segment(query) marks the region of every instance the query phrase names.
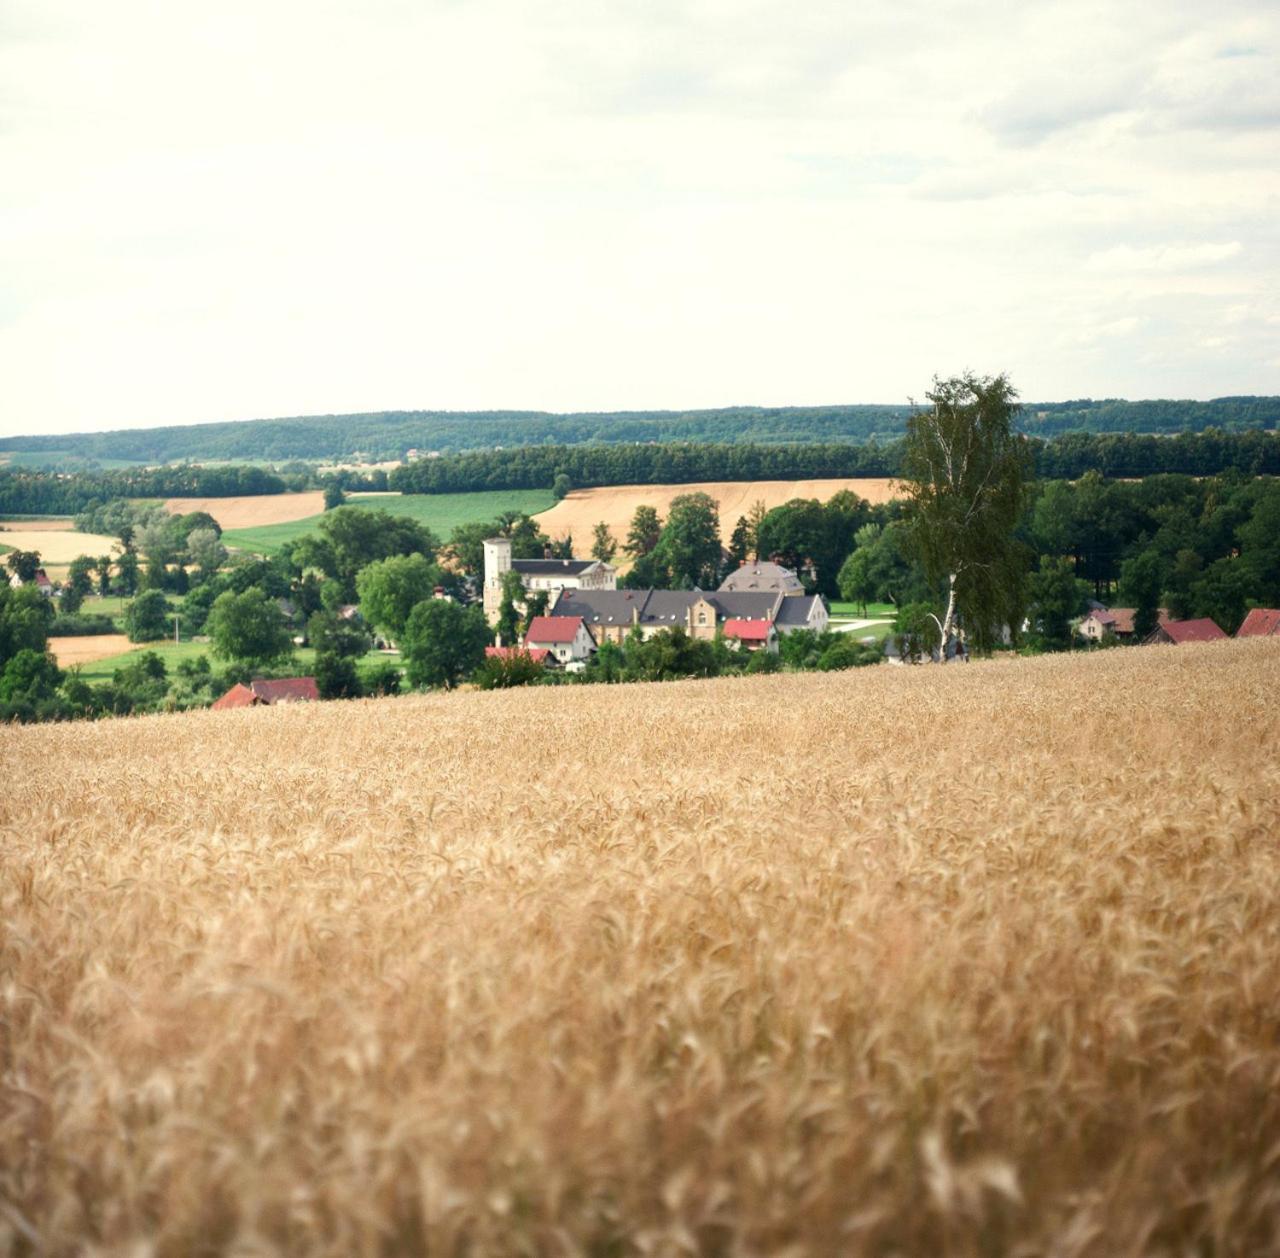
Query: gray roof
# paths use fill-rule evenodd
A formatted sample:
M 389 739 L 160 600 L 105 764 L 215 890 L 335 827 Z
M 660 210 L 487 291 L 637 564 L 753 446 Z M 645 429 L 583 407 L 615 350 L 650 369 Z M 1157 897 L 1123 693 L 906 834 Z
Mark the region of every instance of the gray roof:
M 758 561 L 744 564 L 726 577 L 719 587 L 720 591 L 728 592 L 747 591 L 760 591 L 788 593 L 801 593 L 804 587 L 795 572 L 770 561 Z
M 542 576 L 569 575 L 579 575 L 597 563 L 595 559 L 514 559 L 511 563 L 512 569 L 518 573 Z
M 802 625 L 807 624 L 814 610 L 814 602 L 820 598 L 819 594 L 814 596 L 788 597 L 783 599 L 777 615 L 776 620 L 779 625 Z
M 666 590 L 654 589 L 650 593 L 643 610 L 641 620 L 646 624 L 687 625 L 689 608 L 695 603 L 705 597 L 700 590 Z
M 564 589 L 548 614 L 558 616 L 582 616 L 588 624 L 632 624 L 635 610 L 642 609 L 650 592 L 645 590 L 588 590 Z
M 708 597 L 716 604 L 723 618 L 754 620 L 774 618 L 776 605 L 782 600 L 778 592 L 750 591 L 729 592 L 718 591 Z

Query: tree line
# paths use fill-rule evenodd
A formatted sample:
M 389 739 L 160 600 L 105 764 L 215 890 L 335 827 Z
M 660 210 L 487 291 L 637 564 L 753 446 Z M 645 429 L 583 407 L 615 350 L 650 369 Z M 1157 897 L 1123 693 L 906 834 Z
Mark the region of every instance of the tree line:
M 72 473 L 54 473 L 23 468 L 0 467 L 0 515 L 75 515 L 119 498 L 218 497 L 278 494 L 287 490 L 283 478 L 262 468 L 251 466 L 227 466 L 223 467 L 172 467 Z
M 66 467 L 96 460 L 159 463 L 193 460 L 367 459 L 377 461 L 401 459 L 410 449 L 457 452 L 500 446 L 675 442 L 748 444 L 862 442 L 900 438 L 914 408 L 906 403 L 779 407 L 736 407 L 694 410 L 559 413 L 507 410 L 478 412 L 394 411 L 252 420 L 109 432 L 0 438 L 0 451 L 14 451 L 29 459 L 43 454 Z M 1133 432 L 1166 433 L 1213 428 L 1229 431 L 1280 426 L 1280 397 L 1240 396 L 1207 401 L 1091 399 L 1026 404 L 1016 419 L 1020 430 L 1030 435 L 1051 436 L 1067 432 Z

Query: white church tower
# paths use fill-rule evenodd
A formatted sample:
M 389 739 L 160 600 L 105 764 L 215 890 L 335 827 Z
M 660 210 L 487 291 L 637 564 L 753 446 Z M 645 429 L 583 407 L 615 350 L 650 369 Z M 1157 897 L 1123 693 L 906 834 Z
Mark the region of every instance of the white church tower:
M 502 598 L 502 578 L 512 567 L 512 544 L 510 539 L 505 537 L 493 537 L 483 541 L 484 563 L 483 605 L 486 616 L 492 623 L 497 617 Z

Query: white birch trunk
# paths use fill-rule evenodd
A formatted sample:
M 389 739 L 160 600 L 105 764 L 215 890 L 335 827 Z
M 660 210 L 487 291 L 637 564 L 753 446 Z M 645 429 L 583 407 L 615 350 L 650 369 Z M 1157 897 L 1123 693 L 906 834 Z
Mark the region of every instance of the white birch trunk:
M 946 649 L 954 628 L 956 597 L 955 585 L 956 581 L 956 573 L 952 572 L 948 574 L 949 589 L 947 606 L 944 618 L 940 626 L 940 632 L 941 638 L 939 656 L 939 664 L 945 664 L 947 659 L 946 654 Z

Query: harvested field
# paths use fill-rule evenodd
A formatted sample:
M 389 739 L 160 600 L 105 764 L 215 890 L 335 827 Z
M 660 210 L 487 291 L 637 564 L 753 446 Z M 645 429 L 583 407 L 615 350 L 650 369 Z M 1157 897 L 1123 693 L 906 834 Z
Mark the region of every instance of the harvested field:
M 102 634 L 95 635 L 54 637 L 49 639 L 49 646 L 60 668 L 66 668 L 116 656 L 131 650 L 144 648 L 131 642 L 125 634 Z
M 653 505 L 665 520 L 672 499 L 683 493 L 705 492 L 719 502 L 722 538 L 728 538 L 738 517 L 745 516 L 756 501 L 763 500 L 770 509 L 795 498 L 815 498 L 825 501 L 846 488 L 873 503 L 885 502 L 894 496 L 894 481 L 880 478 L 783 481 L 709 482 L 679 485 L 632 485 L 576 490 L 537 518 L 544 531 L 553 538 L 561 538 L 570 532 L 579 544 L 578 553 L 587 553 L 594 525 L 604 519 L 620 543 L 624 540 L 637 505 Z
M 1264 1254 L 1280 1246 L 1280 642 L 1261 640 L 926 668 L 462 694 L 0 729 L 7 784 L 0 797 L 0 1249 L 52 1253 L 968 1255 Z
M 238 529 L 288 523 L 319 514 L 323 511 L 323 491 L 316 490 L 297 493 L 273 494 L 217 498 L 170 498 L 164 504 L 166 510 L 174 514 L 185 514 L 196 511 L 204 511 L 217 520 L 223 529 Z
M 119 549 L 118 539 L 108 536 L 73 531 L 71 520 L 50 521 L 0 521 L 0 541 L 15 549 L 38 551 L 46 565 L 65 564 L 82 555 L 94 557 L 111 554 Z

